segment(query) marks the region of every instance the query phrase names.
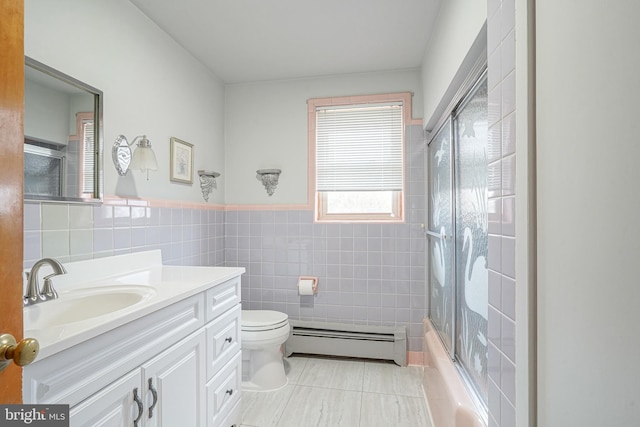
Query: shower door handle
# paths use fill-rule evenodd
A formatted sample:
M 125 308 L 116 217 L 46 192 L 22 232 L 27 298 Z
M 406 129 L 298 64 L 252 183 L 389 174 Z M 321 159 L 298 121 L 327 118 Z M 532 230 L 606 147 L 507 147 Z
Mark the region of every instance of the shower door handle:
M 428 230 L 425 230 L 425 232 L 428 236 L 436 238 L 445 240 L 447 239 L 447 235 L 443 233 L 436 232 Z
M 445 240 L 447 239 L 447 235 L 442 231 L 439 232 L 428 230 L 425 224 L 421 224 L 421 228 L 427 236 Z

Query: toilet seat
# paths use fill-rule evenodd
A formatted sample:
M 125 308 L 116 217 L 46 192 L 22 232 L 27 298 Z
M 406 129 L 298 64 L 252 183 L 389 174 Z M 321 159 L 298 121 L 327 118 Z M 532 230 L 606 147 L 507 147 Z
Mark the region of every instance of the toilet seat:
M 241 317 L 241 327 L 242 331 L 253 332 L 266 331 L 273 330 L 285 327 L 288 327 L 288 315 L 285 313 L 268 310 L 243 310 Z

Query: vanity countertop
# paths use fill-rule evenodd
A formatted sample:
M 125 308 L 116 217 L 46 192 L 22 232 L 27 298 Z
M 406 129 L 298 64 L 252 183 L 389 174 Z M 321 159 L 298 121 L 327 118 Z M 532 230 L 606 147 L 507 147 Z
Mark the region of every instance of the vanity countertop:
M 246 269 L 233 267 L 170 266 L 162 264 L 160 250 L 151 251 L 63 264 L 68 273 L 54 277 L 55 286 L 59 294 L 59 299 L 38 304 L 24 309 L 25 337 L 36 338 L 40 344 L 40 351 L 37 360 L 41 360 L 59 352 L 189 297 L 200 293 L 241 275 Z M 63 310 L 69 310 L 69 301 L 81 295 L 79 308 L 73 308 L 76 312 L 80 310 L 90 313 L 85 320 L 68 322 L 56 322 L 49 320 Z M 110 302 L 121 297 L 126 300 L 129 291 L 136 298 L 134 303 L 112 312 L 105 311 Z M 51 274 L 42 267 L 42 275 Z M 89 294 L 89 298 L 81 297 Z

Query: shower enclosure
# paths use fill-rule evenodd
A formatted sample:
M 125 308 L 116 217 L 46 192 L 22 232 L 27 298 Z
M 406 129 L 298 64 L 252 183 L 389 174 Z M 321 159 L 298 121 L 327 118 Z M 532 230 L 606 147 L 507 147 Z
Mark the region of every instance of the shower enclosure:
M 429 211 L 428 216 L 429 264 L 430 268 L 429 281 L 429 316 L 445 347 L 466 381 L 485 406 L 487 399 L 487 370 L 488 348 L 487 328 L 488 318 L 488 275 L 487 254 L 488 232 L 487 209 L 487 158 L 488 114 L 486 73 L 485 72 L 453 109 L 430 141 L 427 149 L 429 177 Z

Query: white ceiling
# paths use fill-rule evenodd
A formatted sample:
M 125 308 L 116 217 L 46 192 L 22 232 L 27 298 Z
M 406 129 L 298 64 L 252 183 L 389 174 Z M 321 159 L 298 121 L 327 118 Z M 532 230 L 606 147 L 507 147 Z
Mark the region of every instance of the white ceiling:
M 129 0 L 226 83 L 234 83 L 416 68 L 420 65 L 441 0 L 168 0 Z

